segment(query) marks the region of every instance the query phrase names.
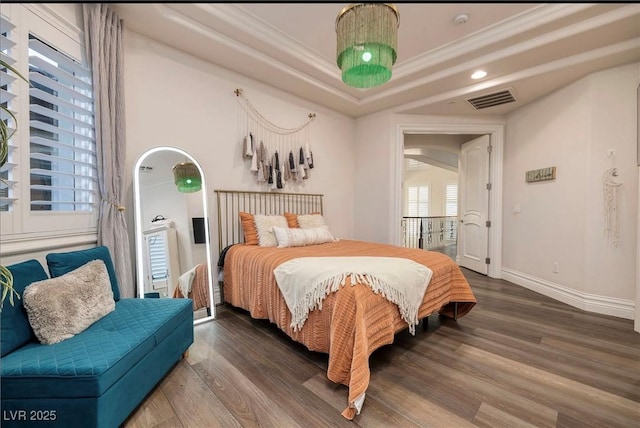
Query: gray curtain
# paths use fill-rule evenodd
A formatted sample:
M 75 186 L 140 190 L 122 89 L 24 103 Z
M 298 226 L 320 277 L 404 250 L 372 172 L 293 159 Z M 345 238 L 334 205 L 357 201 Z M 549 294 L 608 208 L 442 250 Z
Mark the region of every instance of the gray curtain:
M 124 25 L 115 12 L 105 4 L 93 3 L 83 3 L 85 40 L 92 67 L 95 109 L 95 130 L 96 134 L 98 178 L 100 197 L 98 225 L 98 245 L 105 245 L 110 250 L 119 282 L 121 297 L 135 297 L 135 284 L 133 280 L 128 233 L 123 203 L 125 195 L 124 187 L 125 165 L 125 128 L 123 54 L 123 43 Z

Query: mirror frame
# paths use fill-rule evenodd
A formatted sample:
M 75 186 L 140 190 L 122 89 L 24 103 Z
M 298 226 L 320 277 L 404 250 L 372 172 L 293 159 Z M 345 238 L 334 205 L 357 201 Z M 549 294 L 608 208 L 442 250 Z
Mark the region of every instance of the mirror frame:
M 216 307 L 213 290 L 213 279 L 209 219 L 206 181 L 204 172 L 200 164 L 195 158 L 185 151 L 178 148 L 167 146 L 160 146 L 149 149 L 140 155 L 135 164 L 133 173 L 134 183 L 135 228 L 136 266 L 136 274 L 138 297 L 144 299 L 144 271 L 140 264 L 143 262 L 143 240 L 142 236 L 143 230 L 142 225 L 143 223 L 141 210 L 140 179 L 139 173 L 140 167 L 149 156 L 157 152 L 164 151 L 172 151 L 187 158 L 196 165 L 202 178 L 202 191 L 203 214 L 205 219 L 204 226 L 205 230 L 208 284 L 208 290 L 210 298 L 210 309 L 211 315 L 193 321 L 195 326 L 199 324 L 215 319 L 216 315 Z

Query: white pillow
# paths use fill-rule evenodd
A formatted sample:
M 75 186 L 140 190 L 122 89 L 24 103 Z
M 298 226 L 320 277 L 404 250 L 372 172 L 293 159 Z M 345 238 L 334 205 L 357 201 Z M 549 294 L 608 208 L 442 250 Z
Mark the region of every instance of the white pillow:
M 274 226 L 286 228 L 288 225 L 286 217 L 278 215 L 262 215 L 258 214 L 254 216 L 254 220 L 258 237 L 258 245 L 264 247 L 275 247 L 278 245 L 272 227 Z
M 273 229 L 277 242 L 279 248 L 292 247 L 321 244 L 335 241 L 334 237 L 329 231 L 328 226 L 324 225 L 319 227 L 306 229 L 294 228 L 283 228 L 274 226 Z
M 309 214 L 305 215 L 298 215 L 297 218 L 298 224 L 300 228 L 305 229 L 316 228 L 322 226 L 326 224 L 321 214 Z

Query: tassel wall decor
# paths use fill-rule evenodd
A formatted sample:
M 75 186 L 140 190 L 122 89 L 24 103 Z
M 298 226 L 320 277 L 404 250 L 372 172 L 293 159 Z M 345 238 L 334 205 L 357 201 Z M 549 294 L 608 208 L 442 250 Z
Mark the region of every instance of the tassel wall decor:
M 607 242 L 616 246 L 620 243 L 619 228 L 618 197 L 619 188 L 623 184 L 617 180 L 617 175 L 618 176 L 616 168 L 609 168 L 604 172 L 602 177 L 603 185 L 604 207 L 604 232 Z
M 242 158 L 250 160 L 249 169 L 254 172 L 258 183 L 266 185 L 269 189 L 283 189 L 287 182 L 294 182 L 299 184 L 309 177 L 309 170 L 314 168 L 313 154 L 310 147 L 309 134 L 310 123 L 316 118 L 316 113 L 310 113 L 306 122 L 298 127 L 289 129 L 281 127 L 269 121 L 261 114 L 255 108 L 242 93 L 242 89 L 236 89 L 234 92 L 243 111 L 243 116 L 240 121 L 240 139 L 242 146 Z

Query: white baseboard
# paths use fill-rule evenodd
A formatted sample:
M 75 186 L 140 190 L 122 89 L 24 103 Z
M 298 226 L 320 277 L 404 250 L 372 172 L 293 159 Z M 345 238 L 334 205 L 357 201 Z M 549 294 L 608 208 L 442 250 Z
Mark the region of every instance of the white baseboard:
M 618 317 L 626 319 L 634 319 L 635 313 L 635 302 L 631 300 L 603 296 L 586 293 L 520 272 L 506 268 L 502 268 L 502 279 L 508 281 L 580 309 L 590 312 Z

